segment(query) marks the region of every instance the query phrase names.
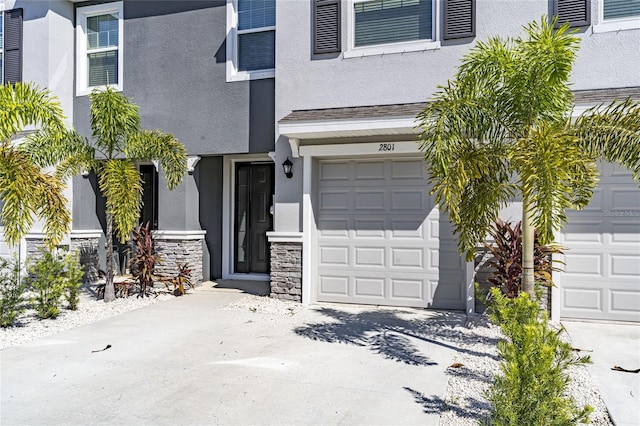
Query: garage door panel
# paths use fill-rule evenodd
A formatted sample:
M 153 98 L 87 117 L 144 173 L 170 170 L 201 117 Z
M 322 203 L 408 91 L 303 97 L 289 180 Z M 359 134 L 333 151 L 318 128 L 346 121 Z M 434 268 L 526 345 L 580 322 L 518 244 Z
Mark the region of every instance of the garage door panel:
M 355 281 L 354 290 L 355 290 L 354 295 L 356 297 L 372 297 L 377 298 L 381 300 L 385 298 L 385 278 L 365 277 L 357 277 L 353 280 Z
M 615 254 L 610 256 L 610 276 L 613 278 L 635 278 L 640 277 L 640 254 L 635 255 L 633 254 Z M 638 283 L 640 287 L 640 281 Z
M 364 268 L 385 268 L 386 264 L 385 259 L 385 247 L 373 247 L 359 246 L 354 248 L 355 256 L 353 266 L 357 268 L 363 267 Z
M 610 189 L 611 199 L 610 209 L 603 209 L 604 211 L 608 210 L 610 215 L 612 210 L 614 211 L 627 210 L 637 210 L 640 205 L 640 189 L 633 187 L 630 188 L 618 187 L 617 186 Z
M 363 211 L 368 214 L 370 214 L 377 211 L 378 213 L 386 209 L 386 197 L 385 191 L 375 190 L 364 190 L 360 189 L 360 190 L 355 191 L 355 211 Z
M 386 174 L 385 171 L 385 161 L 376 161 L 374 162 L 359 162 L 355 164 L 355 175 L 354 179 L 356 182 L 364 180 L 378 179 L 377 180 L 385 179 Z
M 320 290 L 322 294 L 329 296 L 347 296 L 349 287 L 349 278 L 344 276 L 330 276 L 326 275 L 320 277 L 319 284 Z
M 328 210 L 340 212 L 344 212 L 348 211 L 349 205 L 349 192 L 344 190 L 341 191 L 337 190 L 331 191 L 326 191 L 321 194 L 320 201 L 320 211 Z
M 323 301 L 404 306 L 427 307 L 434 305 L 433 296 L 444 299 L 441 308 L 464 309 L 465 299 L 463 295 L 465 265 L 453 245 L 441 253 L 439 235 L 451 233 L 450 226 L 441 224 L 440 216 L 428 192 L 428 180 L 422 159 L 400 160 L 385 159 L 378 161 L 351 160 L 341 163 L 329 161 L 330 167 L 324 167 L 324 161 L 319 161 L 318 202 L 317 216 L 319 231 L 317 235 L 319 288 L 318 300 Z M 348 200 L 336 199 L 336 193 L 347 194 Z M 338 172 L 342 178 L 334 179 L 328 174 Z M 446 266 L 441 271 L 438 266 L 441 262 Z M 437 286 L 443 286 L 438 293 Z
M 422 212 L 431 210 L 432 206 L 428 197 L 426 197 L 424 193 L 425 189 L 412 190 L 408 190 L 396 190 L 391 193 L 391 205 L 390 207 L 391 211 L 397 211 L 407 213 L 413 211 Z
M 602 221 L 600 220 L 572 220 L 566 224 L 562 234 L 561 243 L 568 244 L 602 244 L 602 239 L 603 235 L 599 232 L 594 232 L 594 229 L 601 229 Z
M 334 246 L 326 245 L 319 248 L 320 266 L 349 266 L 349 251 L 347 247 L 339 246 Z
M 565 309 L 576 311 L 593 312 L 602 313 L 603 289 L 599 288 L 573 288 L 569 287 L 563 289 L 564 296 L 563 300 L 565 301 L 564 306 Z
M 573 275 L 576 276 L 589 276 L 595 279 L 602 277 L 603 271 L 603 256 L 600 254 L 593 254 L 579 253 L 570 251 L 565 254 L 565 263 L 564 268 L 565 276 Z
M 609 307 L 611 312 L 615 314 L 634 314 L 634 312 L 637 316 L 640 311 L 640 291 L 635 291 L 612 289 L 610 292 L 610 303 Z
M 391 248 L 391 268 L 398 269 L 415 269 L 420 270 L 424 269 L 425 263 L 425 249 L 421 248 Z
M 423 219 L 409 218 L 407 219 L 402 218 L 398 219 L 392 219 L 390 229 L 390 239 L 417 239 L 421 240 L 425 238 L 424 231 L 425 228 Z
M 345 161 L 339 162 L 323 162 L 319 164 L 319 179 L 323 184 L 327 185 L 332 181 L 340 181 L 349 180 L 350 172 L 349 163 Z
M 631 244 L 630 248 L 640 252 L 640 224 L 631 220 L 626 221 L 611 221 L 611 242 L 614 244 Z
M 392 165 L 391 179 L 396 180 L 408 179 L 423 180 L 426 178 L 426 168 L 423 161 L 419 160 L 411 160 L 407 161 L 395 161 L 391 163 Z
M 422 280 L 394 279 L 390 279 L 391 295 L 393 299 L 402 299 L 410 301 L 417 301 L 419 302 L 425 299 L 425 289 L 428 288 L 428 283 L 426 283 Z

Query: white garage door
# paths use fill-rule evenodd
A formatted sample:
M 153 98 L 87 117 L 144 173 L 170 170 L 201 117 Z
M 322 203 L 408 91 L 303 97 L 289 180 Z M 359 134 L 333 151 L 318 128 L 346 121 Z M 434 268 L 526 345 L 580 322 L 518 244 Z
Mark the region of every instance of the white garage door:
M 560 241 L 562 245 L 569 248 L 565 254 L 565 272 L 561 274 L 558 283 L 561 289 L 561 316 L 567 318 L 576 318 L 610 320 L 640 321 L 640 190 L 628 171 L 611 164 L 606 163 L 601 166 L 601 181 L 589 205 L 582 211 L 571 211 L 568 215 L 569 220 L 561 235 Z
M 419 158 L 402 159 L 340 160 L 319 161 L 316 176 L 318 187 L 315 209 L 317 217 L 317 239 L 318 301 L 454 309 L 465 309 L 465 262 L 458 253 L 448 220 L 441 217 L 428 192 L 427 175 L 424 162 Z

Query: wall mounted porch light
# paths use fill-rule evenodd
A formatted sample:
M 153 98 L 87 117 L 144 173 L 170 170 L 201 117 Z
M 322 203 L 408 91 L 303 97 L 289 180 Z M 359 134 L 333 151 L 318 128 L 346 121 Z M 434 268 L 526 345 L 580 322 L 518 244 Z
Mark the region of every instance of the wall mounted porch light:
M 287 158 L 282 164 L 284 173 L 286 177 L 290 179 L 293 175 L 292 168 L 293 164 L 288 157 Z

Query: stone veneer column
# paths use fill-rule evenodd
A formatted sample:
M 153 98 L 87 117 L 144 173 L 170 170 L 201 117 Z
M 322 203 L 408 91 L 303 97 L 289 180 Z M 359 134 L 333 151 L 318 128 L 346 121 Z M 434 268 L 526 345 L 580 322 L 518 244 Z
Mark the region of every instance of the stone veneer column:
M 82 281 L 89 282 L 96 282 L 99 278 L 99 244 L 102 234 L 102 230 L 72 230 L 70 239 L 69 250 L 72 252 L 77 251 L 79 256 L 79 262 L 84 268 L 85 275 Z
M 191 280 L 194 285 L 200 285 L 203 281 L 203 250 L 204 238 L 206 231 L 202 230 L 186 231 L 167 231 L 159 230 L 152 233 L 154 241 L 155 252 L 162 256 L 162 262 L 156 266 L 155 272 L 160 275 L 171 277 L 177 275 L 177 269 L 176 262 L 183 263 L 188 262 L 191 268 Z
M 270 295 L 272 298 L 302 302 L 302 241 L 300 233 L 284 233 L 270 232 L 267 233 L 270 243 L 271 270 Z

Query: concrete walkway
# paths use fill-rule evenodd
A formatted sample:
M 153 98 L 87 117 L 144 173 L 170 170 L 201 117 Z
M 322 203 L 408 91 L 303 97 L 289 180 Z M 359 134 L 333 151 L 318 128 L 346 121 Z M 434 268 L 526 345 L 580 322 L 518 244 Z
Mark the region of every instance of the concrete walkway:
M 640 369 L 640 324 L 620 323 L 612 322 L 606 323 L 602 322 L 573 321 L 563 320 L 562 322 L 571 337 L 574 348 L 589 350 L 593 352 L 581 352 L 582 355 L 590 355 L 593 363 L 587 366 L 595 383 L 599 389 L 612 419 L 617 426 L 640 426 L 640 373 L 629 373 L 611 370 L 615 365 L 631 370 Z
M 201 289 L 181 298 L 156 304 L 82 327 L 1 351 L 0 425 L 7 425 L 166 424 L 176 425 L 227 424 L 405 424 L 438 425 L 447 378 L 445 371 L 456 353 L 454 326 L 464 323 L 463 314 L 330 305 L 302 310 L 294 315 L 271 315 L 242 310 L 226 310 L 220 308 L 243 297 L 242 293 L 231 290 Z M 430 331 L 434 319 L 440 322 L 441 335 Z

